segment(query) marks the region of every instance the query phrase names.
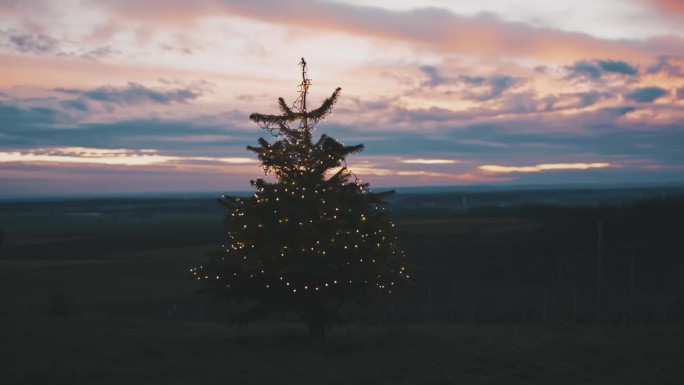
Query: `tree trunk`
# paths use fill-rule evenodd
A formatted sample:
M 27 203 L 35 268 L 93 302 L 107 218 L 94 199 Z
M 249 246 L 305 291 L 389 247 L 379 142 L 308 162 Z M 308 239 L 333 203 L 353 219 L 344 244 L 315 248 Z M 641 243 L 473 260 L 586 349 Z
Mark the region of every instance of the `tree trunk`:
M 468 307 L 467 320 L 467 324 L 472 326 L 475 322 L 475 279 L 471 277 L 469 284 L 469 294 Z
M 313 302 L 306 305 L 301 311 L 297 310 L 296 311 L 308 327 L 310 334 L 312 345 L 317 348 L 325 349 L 326 341 L 326 329 L 332 320 L 331 317 L 332 312 L 328 311 L 323 303 Z
M 309 329 L 312 342 L 315 347 L 325 348 L 326 344 L 326 331 L 327 323 L 322 320 L 312 320 L 307 322 L 308 327 Z

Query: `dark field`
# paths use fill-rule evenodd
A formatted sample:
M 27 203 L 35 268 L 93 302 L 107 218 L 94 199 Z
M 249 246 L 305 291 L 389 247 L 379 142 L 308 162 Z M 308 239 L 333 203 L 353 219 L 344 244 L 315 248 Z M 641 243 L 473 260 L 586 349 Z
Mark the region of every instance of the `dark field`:
M 669 190 L 656 192 L 539 194 L 554 205 L 538 206 L 539 199 L 525 200 L 521 192 L 471 195 L 464 205 L 463 194 L 397 195 L 389 205 L 396 218 L 399 238 L 414 268 L 414 284 L 381 305 L 346 306 L 341 310 L 342 324 L 333 326 L 329 348 L 324 354 L 311 347 L 305 327 L 292 314 L 280 314 L 244 329 L 233 328 L 228 321 L 231 307 L 196 293 L 201 287 L 191 280 L 187 269 L 202 262 L 222 240 L 222 210 L 213 199 L 130 199 L 0 202 L 0 225 L 3 229 L 0 270 L 0 384 L 209 384 L 213 383 L 372 384 L 592 384 L 684 384 L 684 326 L 681 219 L 684 214 L 681 196 Z M 601 222 L 601 297 L 597 305 L 597 224 Z
M 115 318 L 91 315 L 70 318 L 32 317 L 3 318 L 0 325 L 7 332 L 1 353 L 4 384 L 201 384 L 227 383 L 248 384 L 622 384 L 680 384 L 684 372 L 681 363 L 684 334 L 680 328 L 666 327 L 599 329 L 591 327 L 431 326 L 345 326 L 334 329 L 329 350 L 325 355 L 313 350 L 308 343 L 308 332 L 299 324 L 256 324 L 241 330 L 216 322 L 190 322 L 144 318 Z

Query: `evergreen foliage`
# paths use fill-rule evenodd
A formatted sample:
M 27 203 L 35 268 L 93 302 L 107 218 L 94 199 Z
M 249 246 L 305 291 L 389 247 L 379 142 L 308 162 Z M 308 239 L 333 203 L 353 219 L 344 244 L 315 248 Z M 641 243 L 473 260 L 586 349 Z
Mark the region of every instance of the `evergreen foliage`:
M 228 207 L 225 223 L 228 237 L 227 242 L 205 265 L 190 270 L 196 278 L 205 282 L 209 290 L 222 299 L 254 302 L 258 304 L 240 316 L 246 322 L 275 310 L 292 309 L 307 323 L 314 338 L 324 342 L 325 328 L 335 317 L 335 312 L 344 301 L 371 297 L 373 292 L 391 293 L 393 288 L 409 278 L 402 251 L 395 242 L 394 225 L 385 209 L 383 199 L 392 192 L 376 193 L 370 191 L 368 184 L 363 183 L 346 167 L 345 157 L 363 150 L 362 144 L 348 146 L 324 134 L 314 142 L 312 135 L 313 126 L 330 113 L 342 89 L 338 88 L 316 109 L 307 111 L 306 98 L 310 82 L 306 74 L 306 62 L 302 58 L 302 82 L 300 86 L 300 96 L 291 109 L 281 97 L 278 102 L 282 115 L 251 114 L 250 118 L 276 137 L 274 144 L 260 137 L 258 146 L 247 146 L 256 154 L 266 174 L 274 174 L 275 182 L 259 179 L 250 182 L 257 190 L 249 199 L 224 196 L 218 199 Z

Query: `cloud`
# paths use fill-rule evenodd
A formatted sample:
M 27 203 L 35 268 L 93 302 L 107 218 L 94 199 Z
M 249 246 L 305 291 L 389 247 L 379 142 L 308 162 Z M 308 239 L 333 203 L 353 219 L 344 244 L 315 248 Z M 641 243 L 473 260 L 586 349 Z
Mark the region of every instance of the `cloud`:
M 519 90 L 513 87 L 513 91 L 505 92 L 492 103 L 468 103 L 466 108 L 454 101 L 452 95 L 456 95 L 462 99 L 485 101 L 493 95 L 487 86 L 471 86 L 467 91 L 460 88 L 440 94 L 441 99 L 436 99 L 435 105 L 447 106 L 452 108 L 434 107 L 422 107 L 424 99 L 419 99 L 416 104 L 398 102 L 388 104 L 379 111 L 370 111 L 364 108 L 365 104 L 359 100 L 354 109 L 348 107 L 339 113 L 343 115 L 356 115 L 351 124 L 356 124 L 357 120 L 374 120 L 376 127 L 383 131 L 391 126 L 399 130 L 438 130 L 448 127 L 455 129 L 469 125 L 497 121 L 515 122 L 530 119 L 530 125 L 535 127 L 544 124 L 560 127 L 564 130 L 572 130 L 573 118 L 578 116 L 589 117 L 604 124 L 614 124 L 615 120 L 637 110 L 633 103 L 625 103 L 618 91 L 625 88 L 621 86 L 607 91 L 597 90 L 541 95 L 526 87 Z M 487 85 L 488 77 L 471 77 L 470 82 Z M 430 101 L 430 92 L 427 91 L 416 95 L 412 90 L 409 98 L 425 97 Z M 676 112 L 676 107 L 663 103 L 662 108 Z M 406 107 L 407 104 L 418 107 Z
M 425 86 L 429 86 L 433 87 L 450 82 L 450 81 L 441 75 L 438 67 L 432 66 L 423 66 L 419 67 L 422 72 L 427 75 L 428 79 L 422 83 Z
M 487 79 L 485 77 L 481 76 L 475 76 L 463 75 L 459 78 L 465 83 L 471 85 L 477 85 L 475 86 L 483 85 L 485 84 Z
M 432 184 L 436 181 L 447 181 L 452 182 L 457 181 L 473 183 L 484 182 L 489 182 L 510 181 L 510 178 L 490 175 L 484 175 L 480 173 L 465 172 L 459 173 L 438 172 L 421 170 L 399 170 L 381 167 L 374 165 L 350 165 L 351 170 L 357 175 L 366 177 L 370 176 L 378 178 L 392 178 L 396 181 L 401 181 L 400 183 L 411 185 L 420 182 L 430 181 Z
M 611 60 L 598 60 L 597 62 L 602 71 L 606 72 L 617 73 L 627 75 L 638 75 L 638 68 L 634 67 L 623 61 Z
M 465 76 L 461 76 L 460 78 L 465 84 L 471 86 L 466 88 L 463 94 L 465 98 L 478 101 L 487 101 L 501 97 L 505 92 L 519 83 L 521 80 L 507 75 L 494 75 L 489 77 L 475 76 L 477 77 Z
M 9 43 L 18 51 L 24 53 L 39 54 L 43 55 L 48 54 L 58 53 L 60 46 L 58 40 L 46 35 L 38 34 L 9 34 L 8 39 Z
M 506 167 L 538 167 L 526 160 L 538 158 L 541 165 L 585 164 L 586 158 L 623 167 L 608 167 L 605 175 L 619 182 L 618 171 L 626 169 L 624 164 L 657 164 L 664 168 L 682 163 L 680 144 L 684 139 L 684 133 L 677 124 L 664 126 L 654 122 L 645 128 L 641 121 L 618 119 L 623 112 L 608 109 L 562 116 L 550 115 L 544 117 L 502 118 L 479 124 L 458 124 L 446 122 L 431 130 L 415 129 L 400 131 L 391 124 L 376 126 L 378 130 L 393 130 L 391 134 L 382 134 L 359 122 L 341 126 L 333 120 L 318 128 L 318 135 L 324 132 L 348 143 L 364 142 L 367 149 L 362 156 L 382 156 L 385 161 L 356 165 L 359 155 L 348 160 L 353 171 L 376 186 L 391 185 L 508 181 L 514 178 L 517 183 L 536 183 L 584 181 L 596 177 L 596 173 L 584 173 L 581 168 L 539 166 L 543 176 L 533 181 L 534 171 L 496 172 L 480 169 L 478 165 Z M 255 127 L 249 130 L 220 126 L 205 126 L 198 123 L 200 119 L 176 121 L 148 120 L 84 124 L 65 129 L 24 125 L 14 132 L 1 132 L 26 139 L 18 145 L 15 139 L 3 140 L 2 153 L 20 153 L 24 156 L 13 162 L 2 163 L 3 177 L 8 176 L 8 168 L 52 167 L 55 176 L 69 169 L 89 167 L 93 174 L 100 169 L 104 175 L 113 168 L 127 171 L 115 180 L 127 185 L 133 176 L 157 169 L 160 174 L 141 178 L 141 186 L 159 186 L 159 179 L 181 181 L 184 187 L 198 174 L 196 167 L 203 167 L 205 179 L 193 185 L 202 188 L 218 185 L 216 175 L 236 174 L 234 185 L 249 188 L 246 181 L 261 174 L 254 156 L 243 149 L 246 144 L 253 144 L 262 131 Z M 253 163 L 238 164 L 222 162 L 218 158 L 238 158 L 249 157 Z M 84 148 L 66 151 L 64 147 L 82 146 Z M 442 161 L 457 159 L 457 163 L 442 163 Z M 682 175 L 672 171 L 670 179 Z
M 70 109 L 76 110 L 80 111 L 85 112 L 90 110 L 90 108 L 86 101 L 82 99 L 73 99 L 71 100 L 64 100 L 60 101 L 60 106 L 67 110 Z
M 404 159 L 400 160 L 401 163 L 412 164 L 455 164 L 460 162 L 456 160 L 442 159 L 425 159 L 419 158 L 417 159 Z
M 128 105 L 137 105 L 143 103 L 169 104 L 174 103 L 186 103 L 201 96 L 204 91 L 202 87 L 198 86 L 191 86 L 167 90 L 150 88 L 134 82 L 130 82 L 125 86 L 104 86 L 88 90 L 57 88 L 53 90 L 65 94 L 77 96 L 83 99 L 104 103 L 109 103 L 121 106 Z M 72 107 L 79 108 L 84 106 L 83 102 L 80 104 L 73 104 Z
M 601 74 L 601 70 L 599 66 L 595 64 L 588 61 L 583 60 L 577 62 L 570 66 L 565 67 L 569 72 L 569 77 L 573 78 L 577 77 L 581 78 L 583 77 L 592 79 L 596 79 L 600 78 Z
M 91 49 L 84 52 L 80 54 L 81 57 L 91 59 L 96 59 L 107 58 L 115 55 L 120 53 L 120 51 L 116 49 L 109 45 L 105 45 L 107 46 L 102 46 Z
M 580 100 L 578 107 L 582 108 L 590 106 L 596 103 L 607 96 L 605 95 L 607 94 L 596 91 L 590 91 L 586 92 L 583 92 L 575 94 Z
M 180 47 L 170 44 L 159 44 L 160 48 L 166 51 L 173 51 L 178 52 L 184 55 L 192 55 L 194 51 L 190 48 L 186 47 Z
M 509 76 L 503 75 L 495 75 L 489 79 L 489 83 L 491 87 L 491 91 L 490 96 L 493 97 L 497 97 L 501 95 L 505 91 L 515 85 L 519 80 Z
M 608 107 L 597 110 L 598 114 L 610 117 L 615 117 L 615 118 L 627 115 L 629 113 L 636 111 L 636 107 L 632 106 L 623 106 L 619 107 Z
M 103 149 L 89 148 L 68 147 L 66 148 L 53 148 L 49 149 L 39 148 L 26 151 L 0 152 L 0 163 L 34 163 L 39 162 L 93 164 L 110 165 L 124 165 L 128 166 L 143 165 L 148 165 L 167 162 L 173 159 L 156 154 L 154 150 Z
M 520 83 L 521 79 L 509 75 L 497 74 L 489 76 L 476 76 L 462 75 L 458 77 L 450 77 L 442 75 L 441 70 L 435 66 L 422 66 L 418 69 L 428 77 L 421 85 L 424 87 L 434 87 L 442 85 L 459 85 L 463 88 L 462 96 L 469 100 L 485 101 L 497 98 L 503 95 L 507 90 Z
M 645 0 L 648 4 L 653 6 L 661 12 L 666 15 L 684 17 L 684 3 L 680 0 Z
M 63 163 L 90 164 L 128 166 L 146 166 L 158 164 L 171 163 L 206 162 L 236 164 L 257 164 L 256 159 L 241 157 L 203 157 L 171 156 L 158 154 L 158 150 L 150 149 L 141 149 L 137 150 L 125 149 L 113 149 L 69 147 L 61 148 L 40 148 L 24 151 L 0 152 L 0 163 Z
M 654 101 L 662 97 L 668 93 L 668 90 L 658 87 L 643 87 L 635 90 L 626 94 L 625 97 L 636 102 L 641 103 L 649 103 Z
M 0 195 L 20 197 L 60 194 L 88 193 L 93 194 L 109 194 L 121 192 L 139 193 L 144 192 L 187 192 L 210 191 L 215 193 L 207 194 L 207 200 L 216 195 L 215 191 L 236 190 L 250 190 L 249 179 L 260 171 L 256 164 L 232 164 L 218 163 L 208 164 L 192 162 L 188 163 L 164 163 L 132 166 L 122 165 L 111 165 L 92 163 L 69 163 L 37 162 L 28 164 L 20 163 L 1 163 L 2 173 L 0 180 Z
M 27 133 L 26 127 L 29 126 L 33 129 L 45 127 L 50 127 L 58 124 L 64 120 L 64 114 L 57 110 L 45 107 L 23 107 L 0 102 L 0 134 L 5 133 L 14 133 L 23 134 Z
M 7 31 L 0 30 L 0 36 L 5 38 L 9 46 L 19 53 L 44 56 L 48 55 L 66 57 L 79 57 L 94 60 L 107 57 L 110 57 L 120 52 L 109 45 L 92 47 L 74 48 L 72 44 L 65 43 L 49 35 L 37 33 L 21 33 L 13 30 Z
M 247 129 L 230 125 L 225 117 L 197 116 L 183 120 L 149 118 L 132 120 L 109 118 L 104 122 L 86 122 L 80 123 L 66 111 L 62 110 L 58 107 L 22 107 L 0 102 L 0 150 L 12 148 L 81 147 L 103 147 L 138 149 L 154 148 L 166 151 L 179 152 L 196 156 L 210 156 L 214 157 L 244 155 L 246 145 L 253 144 L 260 133 L 257 128 Z M 239 116 L 247 116 L 244 112 Z
M 565 68 L 568 72 L 567 78 L 582 78 L 595 80 L 601 78 L 604 73 L 612 73 L 630 76 L 638 75 L 639 72 L 637 68 L 624 61 L 616 60 L 580 60 Z
M 681 67 L 672 63 L 672 58 L 668 56 L 659 56 L 656 63 L 648 67 L 647 73 L 651 74 L 660 73 L 664 73 L 668 75 L 673 77 L 677 77 L 684 76 L 684 72 Z
M 485 165 L 479 166 L 479 169 L 485 171 L 495 173 L 525 173 L 547 171 L 570 170 L 584 170 L 592 168 L 602 168 L 611 167 L 610 163 L 555 163 L 551 164 L 539 164 L 531 166 L 511 166 L 489 165 Z
M 676 94 L 677 100 L 683 100 L 684 98 L 684 88 L 679 88 L 676 90 Z
M 233 0 L 197 0 L 192 2 L 174 1 L 153 1 L 123 0 L 115 2 L 100 0 L 100 4 L 116 14 L 122 21 L 141 22 L 159 21 L 187 27 L 193 25 L 193 21 L 208 17 L 222 16 L 243 17 L 264 22 L 337 33 L 344 33 L 394 42 L 409 43 L 433 50 L 452 53 L 493 56 L 537 57 L 555 61 L 576 60 L 589 56 L 602 56 L 637 59 L 652 55 L 674 54 L 683 50 L 684 39 L 672 36 L 637 40 L 610 40 L 597 38 L 584 33 L 568 32 L 550 28 L 538 28 L 520 23 L 502 21 L 490 15 L 462 16 L 442 8 L 423 8 L 404 11 L 393 11 L 367 6 L 356 6 L 335 2 L 308 0 L 285 2 L 278 0 L 251 1 Z

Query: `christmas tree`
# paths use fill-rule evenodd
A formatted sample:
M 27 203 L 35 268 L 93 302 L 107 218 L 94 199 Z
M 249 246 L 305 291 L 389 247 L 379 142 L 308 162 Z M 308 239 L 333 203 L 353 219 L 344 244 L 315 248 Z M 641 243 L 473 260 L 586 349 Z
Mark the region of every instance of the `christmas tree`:
M 299 97 L 290 108 L 283 98 L 279 99 L 280 115 L 251 114 L 250 119 L 271 133 L 276 139 L 273 144 L 259 137 L 259 146 L 247 146 L 256 154 L 266 174 L 274 174 L 275 182 L 259 179 L 250 182 L 257 191 L 249 198 L 223 196 L 218 200 L 227 206 L 226 220 L 227 242 L 207 263 L 190 270 L 196 278 L 205 282 L 208 289 L 219 298 L 254 303 L 254 307 L 241 314 L 241 319 L 247 321 L 276 310 L 289 309 L 297 313 L 308 326 L 313 338 L 324 343 L 326 326 L 335 318 L 335 312 L 345 301 L 372 297 L 375 292 L 390 293 L 399 283 L 409 279 L 402 250 L 397 246 L 393 230 L 394 226 L 384 206 L 384 197 L 393 192 L 371 193 L 368 184 L 362 183 L 346 166 L 346 156 L 363 150 L 363 144 L 347 146 L 326 135 L 322 135 L 314 142 L 312 132 L 315 125 L 329 115 L 340 94 L 340 87 L 315 110 L 307 109 L 307 95 L 311 82 L 307 75 L 307 64 L 301 58 L 302 78 Z

